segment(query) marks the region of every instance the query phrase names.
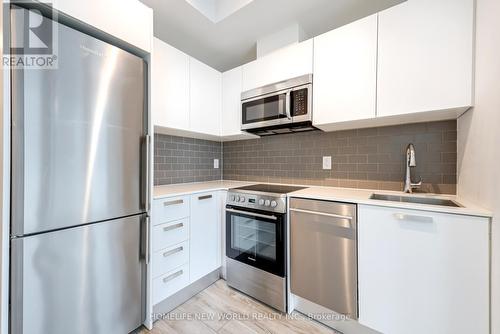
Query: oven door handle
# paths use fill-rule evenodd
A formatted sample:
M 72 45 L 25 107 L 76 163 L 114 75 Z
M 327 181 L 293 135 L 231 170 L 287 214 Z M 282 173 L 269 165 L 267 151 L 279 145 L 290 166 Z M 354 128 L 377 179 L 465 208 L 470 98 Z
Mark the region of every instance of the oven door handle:
M 265 215 L 257 213 L 250 212 L 238 210 L 233 209 L 229 208 L 226 208 L 226 211 L 229 212 L 238 213 L 247 215 L 252 216 L 269 219 L 273 220 L 277 220 L 278 219 L 276 216 L 272 215 Z

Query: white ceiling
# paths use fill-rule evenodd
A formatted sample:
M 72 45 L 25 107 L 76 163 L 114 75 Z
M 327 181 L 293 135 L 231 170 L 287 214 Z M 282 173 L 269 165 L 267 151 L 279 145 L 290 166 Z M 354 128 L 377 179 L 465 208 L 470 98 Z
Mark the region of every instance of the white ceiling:
M 307 38 L 313 37 L 325 32 L 399 3 L 405 0 L 243 0 L 140 0 L 154 10 L 154 35 L 169 44 L 221 71 L 230 69 L 255 59 L 257 40 L 293 24 L 298 24 L 304 31 Z

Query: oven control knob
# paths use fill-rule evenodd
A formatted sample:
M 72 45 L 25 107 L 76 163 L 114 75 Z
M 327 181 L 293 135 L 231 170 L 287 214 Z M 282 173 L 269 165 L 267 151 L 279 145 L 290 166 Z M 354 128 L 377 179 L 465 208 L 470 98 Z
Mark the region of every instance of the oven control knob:
M 240 197 L 240 202 L 245 202 L 245 197 L 241 196 L 243 197 Z
M 272 202 L 271 200 L 271 207 L 274 208 L 277 206 L 277 202 L 273 200 Z
M 235 196 L 235 201 L 238 202 L 240 201 L 240 196 Z
M 270 206 L 270 200 L 266 200 L 265 202 L 265 206 Z
M 231 194 L 230 201 L 234 202 L 235 201 L 235 197 L 236 196 L 232 195 Z
M 263 204 L 264 206 L 264 199 L 260 199 L 258 203 L 258 204 L 262 206 Z

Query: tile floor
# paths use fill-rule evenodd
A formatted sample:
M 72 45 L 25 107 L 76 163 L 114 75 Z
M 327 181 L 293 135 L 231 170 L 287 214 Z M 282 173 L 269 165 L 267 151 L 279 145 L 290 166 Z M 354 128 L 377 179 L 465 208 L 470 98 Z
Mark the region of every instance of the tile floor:
M 156 321 L 153 331 L 142 329 L 139 334 L 213 334 L 218 333 L 223 334 L 288 333 L 319 334 L 337 332 L 296 312 L 288 317 L 229 287 L 224 280 L 220 280 L 215 283 L 189 300 L 167 315 L 169 318 Z

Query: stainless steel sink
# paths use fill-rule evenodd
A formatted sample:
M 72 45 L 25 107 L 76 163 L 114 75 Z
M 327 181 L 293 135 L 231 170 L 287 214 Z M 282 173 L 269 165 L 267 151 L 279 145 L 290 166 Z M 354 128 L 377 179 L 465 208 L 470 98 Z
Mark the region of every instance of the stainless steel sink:
M 377 194 L 375 193 L 370 196 L 370 199 L 379 200 L 399 202 L 412 203 L 432 205 L 442 206 L 455 207 L 461 207 L 463 206 L 454 201 L 445 199 L 428 198 L 422 197 L 403 196 L 391 195 Z

